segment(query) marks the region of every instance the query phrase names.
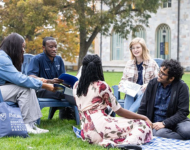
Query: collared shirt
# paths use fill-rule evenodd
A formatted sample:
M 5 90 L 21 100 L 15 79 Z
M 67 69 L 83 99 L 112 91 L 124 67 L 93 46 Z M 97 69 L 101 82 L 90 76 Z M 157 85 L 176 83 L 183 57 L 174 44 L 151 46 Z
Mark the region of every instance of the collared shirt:
M 11 58 L 2 50 L 0 50 L 0 85 L 3 85 L 8 82 L 8 83 L 12 83 L 19 86 L 35 89 L 37 90 L 41 88 L 42 86 L 42 81 L 36 79 L 32 77 L 29 77 L 23 74 L 16 69 L 12 62 Z
M 142 68 L 143 66 L 142 76 L 143 80 L 143 84 L 147 84 L 150 80 L 158 76 L 158 72 L 159 68 L 156 62 L 152 59 L 148 60 L 144 60 L 143 63 Z M 137 83 L 138 77 L 138 72 L 136 64 L 136 60 L 129 60 L 127 63 L 123 72 L 123 75 L 121 79 L 120 84 L 124 81 L 126 80 L 130 81 L 134 83 Z
M 40 77 L 46 78 L 47 79 L 51 79 L 59 77 L 62 73 L 65 73 L 65 70 L 64 63 L 61 57 L 60 56 L 56 56 L 52 62 L 47 55 L 43 52 L 43 53 L 36 55 L 31 61 L 28 67 L 28 70 L 27 75 L 34 75 Z
M 155 110 L 154 113 L 154 122 L 161 122 L 167 118 L 166 114 L 167 112 L 168 107 L 171 97 L 171 84 L 166 86 L 166 88 L 164 88 L 161 84 L 160 82 L 158 85 L 158 86 L 155 99 L 154 110 Z
M 140 65 L 136 64 L 138 72 L 138 78 L 136 83 L 140 85 L 143 85 L 143 78 L 142 74 L 143 68 L 142 66 L 143 62 L 142 63 L 138 64 Z

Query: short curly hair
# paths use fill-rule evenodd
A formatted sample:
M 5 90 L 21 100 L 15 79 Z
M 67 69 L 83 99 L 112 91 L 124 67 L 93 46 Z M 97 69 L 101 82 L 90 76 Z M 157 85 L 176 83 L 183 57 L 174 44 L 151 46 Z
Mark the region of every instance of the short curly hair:
M 46 42 L 49 40 L 55 40 L 56 42 L 55 38 L 51 37 L 45 37 L 43 40 L 42 44 L 44 45 L 42 46 L 46 46 Z
M 164 67 L 164 70 L 168 69 L 168 78 L 172 78 L 173 77 L 175 78 L 174 81 L 179 81 L 182 77 L 184 73 L 184 70 L 179 61 L 172 59 L 168 60 L 164 60 L 161 65 L 161 67 Z

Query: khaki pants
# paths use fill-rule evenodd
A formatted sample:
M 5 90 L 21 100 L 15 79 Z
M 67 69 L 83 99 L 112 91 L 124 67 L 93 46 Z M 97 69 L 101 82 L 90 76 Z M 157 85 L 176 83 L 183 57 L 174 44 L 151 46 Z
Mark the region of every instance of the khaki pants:
M 2 96 L 4 101 L 9 101 L 18 103 L 19 107 L 20 108 L 24 123 L 26 124 L 32 122 L 33 122 L 42 117 L 41 111 L 40 109 L 38 100 L 36 96 L 35 90 L 33 89 L 22 87 L 13 84 L 7 83 L 9 84 L 1 85 L 0 87 Z

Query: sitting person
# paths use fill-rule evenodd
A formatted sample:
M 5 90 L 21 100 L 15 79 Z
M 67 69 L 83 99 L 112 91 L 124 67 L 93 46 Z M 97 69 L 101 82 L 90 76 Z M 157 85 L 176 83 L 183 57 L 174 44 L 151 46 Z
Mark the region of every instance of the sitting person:
M 63 80 L 57 78 L 63 73 L 66 73 L 64 63 L 61 57 L 57 55 L 57 44 L 56 40 L 52 37 L 45 37 L 43 40 L 42 45 L 43 43 L 42 49 L 43 47 L 43 53 L 36 55 L 31 61 L 28 67 L 27 74 L 28 75 L 35 78 L 44 78 L 44 82 L 50 83 L 52 84 L 56 83 L 57 84 L 63 83 Z M 61 99 L 65 99 L 72 104 L 75 105 L 75 101 L 73 96 L 68 95 L 57 91 L 56 92 L 52 92 L 45 89 L 38 89 L 36 93 L 38 98 L 51 98 L 61 100 Z M 72 115 L 71 112 L 73 111 L 69 109 L 71 108 L 63 107 L 65 108 L 60 108 L 59 117 L 61 119 L 65 118 L 69 119 L 73 119 L 74 112 L 74 110 Z M 53 113 L 59 108 L 54 107 L 52 108 L 51 108 Z M 69 112 L 70 114 L 66 114 Z
M 86 55 L 83 60 L 82 65 L 83 65 L 80 80 L 76 82 L 73 88 L 73 94 L 75 98 L 78 107 L 81 123 L 81 133 L 82 139 L 87 141 L 92 144 L 98 144 L 105 147 L 111 144 L 116 146 L 119 144 L 134 144 L 139 145 L 148 142 L 152 139 L 152 131 L 151 126 L 152 124 L 149 119 L 145 116 L 134 113 L 127 110 L 123 109 L 117 101 L 108 85 L 104 80 L 101 61 L 100 57 L 97 55 Z M 120 117 L 111 117 L 104 112 L 109 105 Z
M 183 69 L 179 62 L 175 60 L 171 59 L 172 60 L 165 60 L 162 64 L 157 78 L 152 79 L 149 83 L 142 99 L 141 104 L 139 108 L 138 113 L 146 116 L 153 122 L 153 135 L 168 138 L 178 139 L 185 140 L 190 139 L 190 121 L 187 117 L 189 114 L 189 90 L 187 85 L 181 80 L 183 73 Z
M 137 112 L 138 108 L 139 108 L 142 97 L 149 81 L 150 80 L 156 77 L 157 77 L 159 67 L 158 69 L 158 67 L 157 63 L 150 57 L 149 52 L 146 46 L 146 44 L 143 38 L 136 38 L 132 40 L 129 46 L 131 55 L 131 60 L 128 61 L 123 72 L 123 75 L 121 80 L 119 84 L 119 87 L 126 80 L 130 81 L 137 84 L 142 85 L 140 93 L 139 91 L 135 97 L 133 97 L 131 96 L 126 94 L 125 96 L 124 103 L 124 108 L 128 110 L 133 112 Z
M 41 111 L 39 105 L 38 100 L 34 91 L 43 88 L 53 92 L 55 90 L 53 85 L 44 83 L 41 81 L 25 75 L 21 73 L 21 68 L 23 60 L 23 56 L 24 52 L 25 42 L 22 36 L 16 33 L 12 33 L 3 40 L 0 46 L 0 88 L 2 95 L 4 101 L 9 101 L 13 102 L 18 103 L 19 108 L 20 108 L 24 123 L 25 123 L 28 134 L 29 133 L 37 134 L 49 132 L 48 130 L 38 128 L 35 124 L 36 120 L 42 117 Z

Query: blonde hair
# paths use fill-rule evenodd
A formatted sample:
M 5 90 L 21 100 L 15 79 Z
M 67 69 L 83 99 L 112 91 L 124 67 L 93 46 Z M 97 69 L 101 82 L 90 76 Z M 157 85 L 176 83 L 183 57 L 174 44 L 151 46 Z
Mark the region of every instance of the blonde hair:
M 131 54 L 131 58 L 132 60 L 136 58 L 135 57 L 132 52 L 132 46 L 135 44 L 139 43 L 141 45 L 142 49 L 142 54 L 143 60 L 149 60 L 150 59 L 149 50 L 148 50 L 144 39 L 142 38 L 136 37 L 138 38 L 134 38 L 131 42 L 129 46 L 130 52 Z

